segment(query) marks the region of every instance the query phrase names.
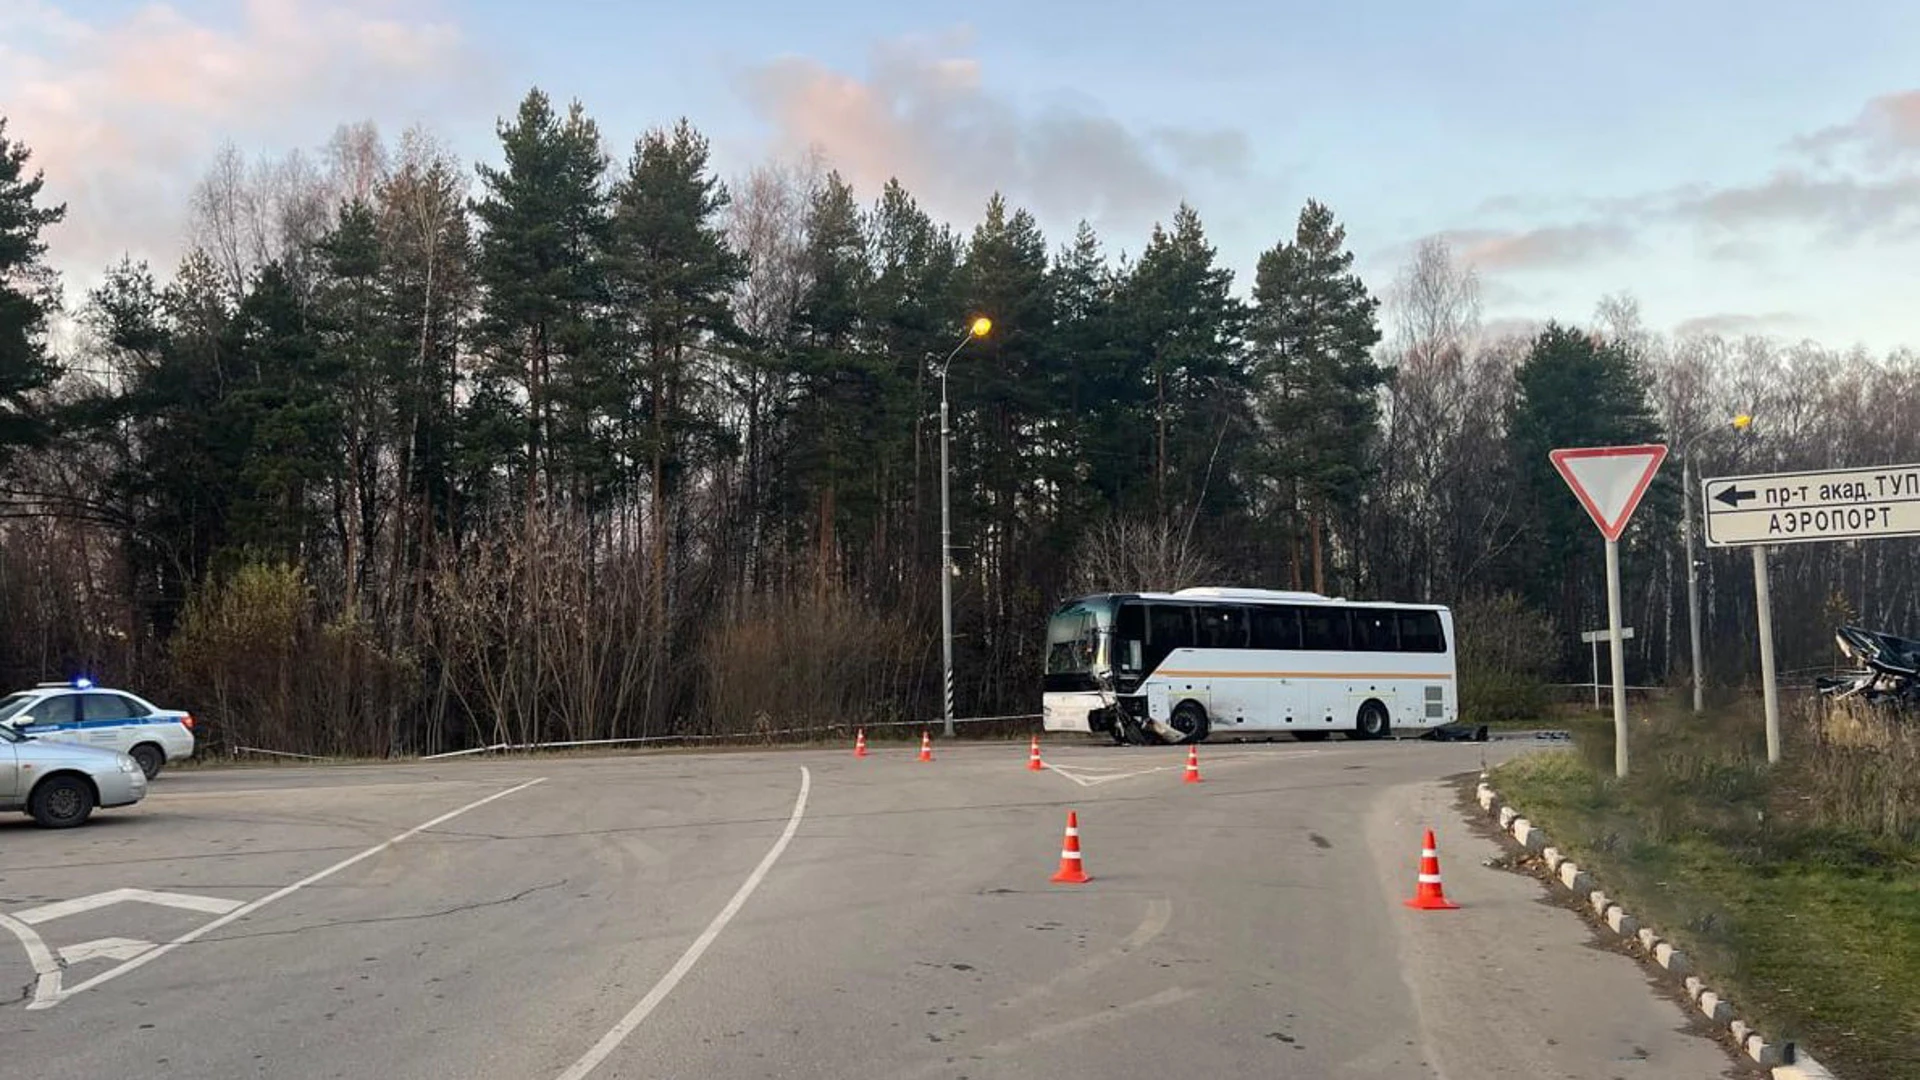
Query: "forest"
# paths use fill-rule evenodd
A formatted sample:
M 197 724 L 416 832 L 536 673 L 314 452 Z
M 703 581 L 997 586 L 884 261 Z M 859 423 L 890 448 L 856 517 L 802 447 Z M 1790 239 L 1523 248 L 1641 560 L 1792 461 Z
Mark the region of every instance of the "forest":
M 251 161 L 231 146 L 211 162 L 186 211 L 192 244 L 176 266 L 121 261 L 78 297 L 48 268 L 46 235 L 64 219 L 26 145 L 0 128 L 0 677 L 9 689 L 80 673 L 195 712 L 208 745 L 322 755 L 425 754 L 496 742 L 724 734 L 932 719 L 940 714 L 940 390 L 951 395 L 956 704 L 961 717 L 1035 714 L 1046 614 L 1081 593 L 1229 583 L 1452 605 L 1469 714 L 1522 717 L 1589 673 L 1579 633 L 1605 624 L 1601 539 L 1547 460 L 1551 448 L 1663 440 L 1673 451 L 1622 543 L 1630 683 L 1676 687 L 1690 674 L 1682 477 L 1920 461 L 1920 356 L 1760 337 L 1672 336 L 1647 328 L 1631 292 L 1599 297 L 1586 321 L 1517 326 L 1483 320 L 1478 276 L 1440 238 L 1419 242 L 1390 281 L 1364 282 L 1332 203 L 1309 199 L 1245 277 L 1220 262 L 1197 209 L 1181 203 L 1146 237 L 1044 236 L 1031 213 L 994 196 L 968 229 L 934 219 L 901 184 L 857 193 L 819 157 L 768 161 L 737 176 L 716 176 L 707 139 L 686 119 L 617 143 L 577 101 L 562 107 L 536 88 L 498 126 L 497 157 L 463 163 L 432 132 L 347 124 L 316 150 Z M 1772 554 L 1775 635 L 1788 681 L 1834 667 L 1837 623 L 1920 634 L 1920 540 L 1782 546 Z M 1746 552 L 1697 546 L 1706 674 L 1716 696 L 1750 688 L 1757 670 L 1752 568 Z

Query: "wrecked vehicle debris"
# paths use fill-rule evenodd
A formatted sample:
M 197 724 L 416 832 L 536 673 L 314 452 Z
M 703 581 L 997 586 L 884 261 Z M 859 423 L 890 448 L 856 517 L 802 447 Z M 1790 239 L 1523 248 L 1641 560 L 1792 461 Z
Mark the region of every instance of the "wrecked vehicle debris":
M 1920 640 L 1904 638 L 1847 624 L 1836 629 L 1836 640 L 1843 655 L 1860 666 L 1857 670 L 1816 679 L 1816 687 L 1821 694 L 1833 700 L 1857 699 L 1866 703 L 1902 706 L 1920 706 Z

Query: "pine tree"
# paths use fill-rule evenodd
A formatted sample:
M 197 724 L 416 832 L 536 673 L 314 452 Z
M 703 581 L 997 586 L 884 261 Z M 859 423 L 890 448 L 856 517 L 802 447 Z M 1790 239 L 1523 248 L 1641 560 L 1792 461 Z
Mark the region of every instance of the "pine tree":
M 694 467 L 719 455 L 725 435 L 703 408 L 703 362 L 718 341 L 739 336 L 728 305 L 728 295 L 744 274 L 744 267 L 728 245 L 718 216 L 728 203 L 727 191 L 708 171 L 708 141 L 683 120 L 671 130 L 652 130 L 637 143 L 625 175 L 614 190 L 606 264 L 607 281 L 621 326 L 622 351 L 630 361 L 612 383 L 621 390 L 621 400 L 611 404 L 613 421 L 631 436 L 639 460 L 646 461 L 652 506 L 650 554 L 653 630 L 663 654 L 671 647 L 665 635 L 670 607 L 668 568 L 676 528 L 676 500 Z
M 959 258 L 958 241 L 946 226 L 937 226 L 897 180 L 888 182 L 866 222 L 873 279 L 861 307 L 876 360 L 877 392 L 873 400 L 873 511 L 859 527 L 876 574 L 869 587 L 883 585 L 890 591 L 883 602 L 914 593 L 914 567 L 929 573 L 935 570 L 937 535 L 937 450 L 934 441 L 930 355 L 944 357 L 954 344 L 954 321 L 963 309 L 953 293 Z
M 1181 515 L 1224 515 L 1239 503 L 1234 474 L 1251 427 L 1245 404 L 1248 382 L 1242 343 L 1246 318 L 1244 306 L 1231 295 L 1232 271 L 1216 265 L 1216 250 L 1207 240 L 1198 212 L 1184 203 L 1177 209 L 1171 230 L 1158 225 L 1128 281 L 1123 302 L 1128 337 L 1139 351 L 1134 362 L 1150 402 L 1149 423 L 1140 433 L 1151 440 L 1154 516 L 1164 522 Z
M 563 118 L 555 113 L 548 97 L 536 87 L 524 98 L 515 120 L 498 126 L 506 167 L 477 167 L 486 195 L 472 206 L 482 228 L 477 269 L 485 297 L 478 329 L 489 360 L 483 377 L 501 388 L 482 395 L 490 411 L 482 426 L 499 433 L 508 422 L 521 429 L 522 469 L 529 514 L 540 499 L 543 485 L 550 494 L 582 495 L 582 475 L 594 469 L 585 439 L 591 403 L 601 396 L 595 359 L 597 306 L 603 295 L 597 258 L 604 241 L 607 196 L 603 180 L 608 164 L 597 127 L 576 101 Z
M 1352 271 L 1353 255 L 1345 246 L 1345 231 L 1327 206 L 1310 199 L 1299 216 L 1295 237 L 1260 256 L 1254 290 L 1255 307 L 1249 332 L 1267 437 L 1266 472 L 1276 505 L 1304 522 L 1314 591 L 1326 590 L 1325 537 L 1328 513 L 1351 508 L 1361 497 L 1366 478 L 1368 442 L 1374 438 L 1378 410 L 1376 392 L 1389 375 L 1371 355 L 1381 336 L 1376 317 L 1377 301 Z M 1294 586 L 1300 586 L 1302 557 L 1296 548 L 1292 556 Z
M 1659 430 L 1651 409 L 1647 381 L 1626 347 L 1561 324 L 1550 324 L 1534 338 L 1526 358 L 1515 374 L 1515 395 L 1508 426 L 1513 469 L 1522 493 L 1521 543 L 1514 545 L 1514 572 L 1529 598 L 1571 623 L 1603 603 L 1597 583 L 1605 579 L 1596 569 L 1597 533 L 1591 521 L 1551 463 L 1549 455 L 1554 448 L 1635 444 L 1656 441 Z
M 38 444 L 46 435 L 46 418 L 36 410 L 30 396 L 54 383 L 60 369 L 46 348 L 46 320 L 58 305 L 57 279 L 43 260 L 47 248 L 40 232 L 65 218 L 66 205 L 37 206 L 44 183 L 43 172 L 25 172 L 32 153 L 26 145 L 6 137 L 6 118 L 0 114 L 0 466 L 5 464 L 13 448 Z
M 322 530 L 320 494 L 341 468 L 341 405 L 334 392 L 347 368 L 339 355 L 324 351 L 302 307 L 294 282 L 275 261 L 257 271 L 252 286 L 236 311 L 223 349 L 241 358 L 246 376 L 219 398 L 212 412 L 216 421 L 247 441 L 231 521 L 233 553 L 294 561 L 305 557 Z
M 872 277 L 864 231 L 852 190 L 837 173 L 830 173 L 815 195 L 807 217 L 806 276 L 810 284 L 796 320 L 802 336 L 793 353 L 796 391 L 792 420 L 791 484 L 783 491 L 790 511 L 799 521 L 812 517 L 813 527 L 801 530 L 812 539 L 814 570 L 821 587 L 841 577 L 840 500 L 846 489 L 857 483 L 864 466 L 859 442 L 868 431 L 864 421 L 874 376 L 864 342 L 863 311 Z
M 983 220 L 972 233 L 960 277 L 961 307 L 949 324 L 950 341 L 966 333 L 968 315 L 983 314 L 994 321 L 987 339 L 969 342 L 952 366 L 953 486 L 952 500 L 956 574 L 978 584 L 977 600 L 963 588 L 956 594 L 957 620 L 978 628 L 961 632 L 971 654 L 962 671 L 1003 673 L 1008 680 L 1026 677 L 1033 658 L 1020 648 L 1029 628 L 1043 618 L 1049 599 L 1025 587 L 1030 555 L 1043 509 L 1043 496 L 1035 477 L 1036 446 L 1054 403 L 1049 394 L 1048 373 L 1054 316 L 1047 243 L 1032 215 L 1023 209 L 1010 210 L 998 193 L 989 200 Z M 994 691 L 983 678 L 972 689 L 957 683 L 958 699 L 971 706 Z M 943 361 L 952 344 L 936 358 Z
M 1128 283 L 1109 266 L 1099 238 L 1090 224 L 1082 220 L 1071 243 L 1060 248 L 1048 273 L 1057 308 L 1052 338 L 1054 422 L 1049 477 L 1061 495 L 1057 510 L 1063 531 L 1076 533 L 1095 509 L 1131 505 L 1137 492 L 1152 489 L 1153 446 L 1140 433 L 1152 430 L 1153 417 L 1147 384 L 1139 378 L 1123 327 L 1119 292 Z

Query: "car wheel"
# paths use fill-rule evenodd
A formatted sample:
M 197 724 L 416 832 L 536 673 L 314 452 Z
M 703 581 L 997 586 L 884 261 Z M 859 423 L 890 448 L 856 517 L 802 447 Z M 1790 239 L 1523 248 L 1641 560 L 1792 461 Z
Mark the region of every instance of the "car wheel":
M 144 743 L 134 746 L 128 754 L 139 764 L 147 779 L 151 780 L 160 774 L 166 762 L 165 754 L 159 747 L 151 743 Z
M 96 802 L 93 790 L 87 782 L 73 775 L 59 774 L 44 780 L 34 789 L 29 801 L 28 811 L 38 824 L 47 828 L 67 828 L 82 824 L 90 817 Z

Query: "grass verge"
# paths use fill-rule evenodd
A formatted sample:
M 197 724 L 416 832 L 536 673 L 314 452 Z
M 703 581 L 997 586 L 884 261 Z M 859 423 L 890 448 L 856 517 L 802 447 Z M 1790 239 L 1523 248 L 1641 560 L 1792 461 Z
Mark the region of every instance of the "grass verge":
M 1575 747 L 1519 757 L 1493 770 L 1496 790 L 1546 829 L 1556 845 L 1593 871 L 1609 894 L 1692 955 L 1707 981 L 1771 1037 L 1796 1040 L 1847 1080 L 1920 1080 L 1920 829 L 1912 759 L 1920 749 L 1920 724 L 1879 721 L 1829 717 L 1805 703 L 1790 716 L 1782 765 L 1768 767 L 1756 710 L 1737 707 L 1702 718 L 1670 711 L 1633 721 L 1631 776 L 1615 779 L 1611 725 L 1575 724 Z

